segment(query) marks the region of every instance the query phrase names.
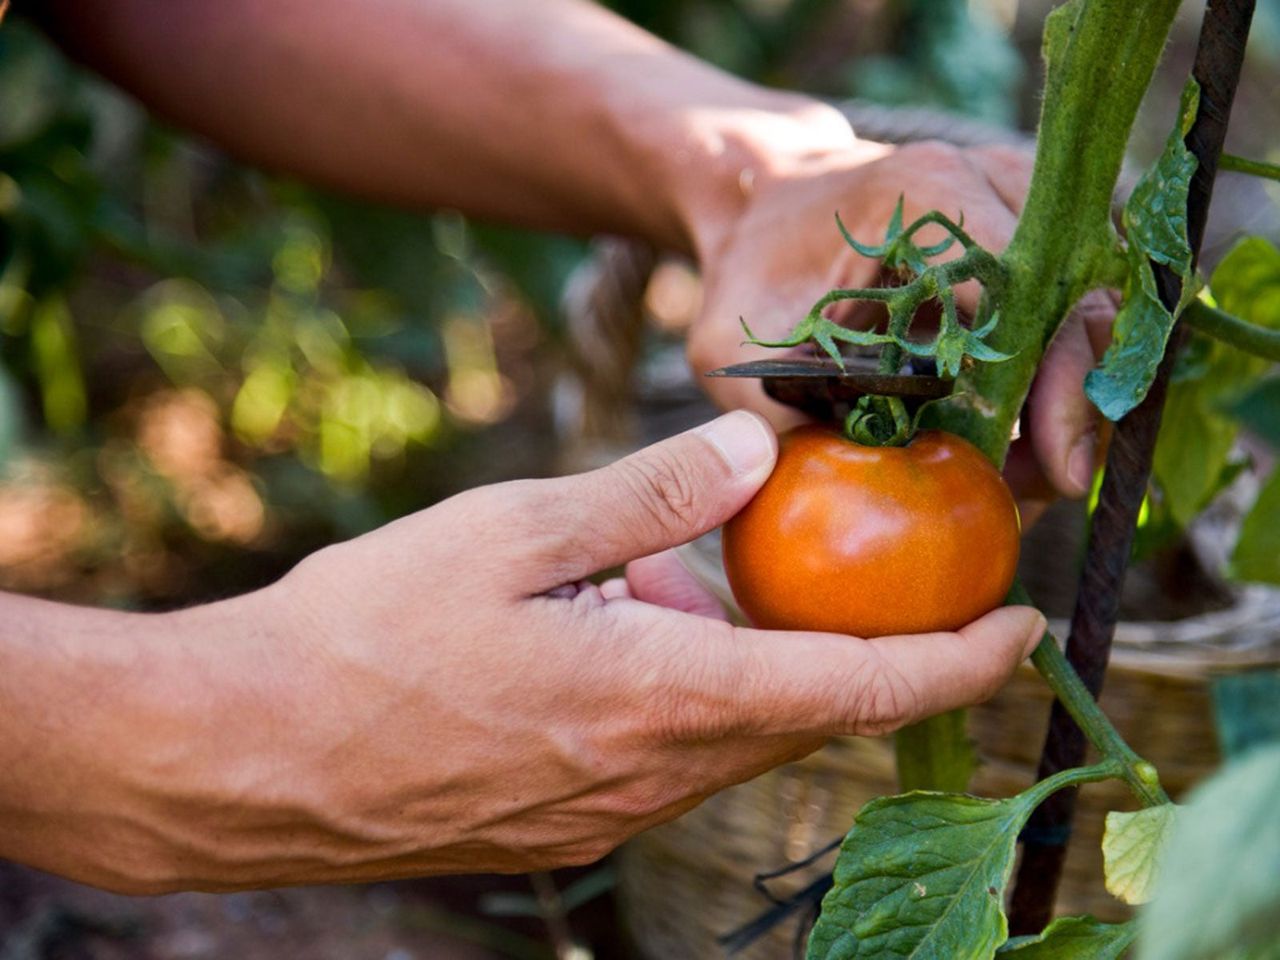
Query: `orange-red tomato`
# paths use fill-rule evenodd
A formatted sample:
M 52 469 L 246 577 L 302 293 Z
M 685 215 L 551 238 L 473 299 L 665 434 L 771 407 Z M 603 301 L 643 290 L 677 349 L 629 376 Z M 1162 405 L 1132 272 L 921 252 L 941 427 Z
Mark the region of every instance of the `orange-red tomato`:
M 976 447 L 959 437 L 938 431 L 923 431 L 904 447 L 872 447 L 855 444 L 830 428 L 810 424 L 783 435 L 776 469 L 754 499 L 723 528 L 725 570 L 739 605 L 757 626 L 774 629 L 817 630 L 866 637 L 956 629 L 999 606 L 1011 586 L 1019 553 L 1020 524 L 1014 500 L 998 471 Z

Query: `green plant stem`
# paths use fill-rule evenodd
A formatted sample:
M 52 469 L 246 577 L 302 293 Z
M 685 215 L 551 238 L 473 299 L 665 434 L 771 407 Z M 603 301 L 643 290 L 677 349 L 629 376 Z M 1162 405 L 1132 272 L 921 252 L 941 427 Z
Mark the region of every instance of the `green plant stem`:
M 1280 164 L 1273 163 L 1245 158 L 1226 153 L 1222 153 L 1219 159 L 1218 170 L 1239 172 L 1280 182 Z
M 894 343 L 887 343 L 881 349 L 877 366 L 877 373 L 884 375 L 896 375 L 901 368 L 903 352 L 902 348 Z
M 1124 740 L 1092 697 L 1066 659 L 1054 637 L 1048 631 L 1032 655 L 1032 661 L 1068 712 L 1085 733 L 1094 747 L 1121 766 L 1120 777 L 1125 780 L 1138 798 L 1147 806 L 1169 803 L 1169 798 L 1160 785 L 1153 765 L 1139 757 Z
M 936 294 L 941 287 L 948 287 L 972 279 L 978 279 L 986 285 L 1000 285 L 1004 275 L 998 259 L 982 248 L 974 247 L 958 258 L 935 266 L 900 287 L 842 288 L 831 290 L 817 301 L 810 310 L 810 316 L 815 316 L 828 306 L 846 300 L 875 301 L 908 305 L 914 309 Z M 788 341 L 760 342 L 766 345 L 792 345 Z
M 1000 260 L 1005 276 L 999 324 L 988 339 L 990 347 L 1013 357 L 1001 363 L 978 363 L 960 377 L 955 395 L 936 406 L 931 421 L 972 441 L 997 464 L 1003 463 L 1014 424 L 1044 351 L 1068 311 L 1082 295 L 1114 275 L 1114 251 L 1118 242 L 1111 220 L 1111 202 L 1134 117 L 1154 71 L 1179 4 L 1178 0 L 1072 0 L 1053 11 L 1046 26 L 1047 76 L 1033 177 L 1015 235 Z
M 928 789 L 963 793 L 977 764 L 972 745 L 966 734 L 966 710 L 949 711 L 901 729 L 895 735 L 895 753 L 899 792 Z
M 1072 0 L 1054 10 L 1046 27 L 1047 76 L 1032 180 L 1015 235 L 999 261 L 1000 321 L 986 343 L 1011 358 L 1000 363 L 976 363 L 962 374 L 951 397 L 924 409 L 925 425 L 937 426 L 971 440 L 998 466 L 1004 462 L 1016 420 L 1044 352 L 1069 310 L 1088 289 L 1115 283 L 1117 236 L 1111 220 L 1112 199 L 1134 118 L 1155 70 L 1180 0 Z M 934 755 L 960 755 L 965 748 L 962 725 L 929 728 L 931 736 L 952 738 L 951 743 L 930 745 Z M 1089 728 L 1098 734 L 1110 724 L 1093 703 Z M 979 316 L 988 316 L 990 291 L 985 293 Z M 1051 651 L 1039 658 L 1053 667 Z M 1138 776 L 1131 770 L 1126 779 L 1132 785 Z M 1142 780 L 1144 794 L 1155 795 Z
M 1160 785 L 1154 766 L 1137 755 L 1125 741 L 1091 695 L 1070 664 L 1052 634 L 1047 630 L 1031 657 L 1032 662 L 1060 701 L 1094 746 L 1106 759 L 1120 765 L 1119 777 L 1125 781 L 1144 804 L 1150 806 L 1169 802 L 1169 798 Z M 1009 595 L 1010 603 L 1029 604 L 1032 600 L 1020 582 L 1016 582 Z
M 1094 765 L 1073 768 L 1061 771 L 1034 784 L 1022 793 L 1021 796 L 1031 798 L 1037 806 L 1054 793 L 1060 790 L 1093 782 L 1099 782 L 1112 779 L 1120 779 L 1124 777 L 1123 764 L 1114 758 L 1108 758 Z
M 1190 327 L 1239 350 L 1272 361 L 1280 362 L 1280 330 L 1271 330 L 1249 322 L 1196 299 L 1191 301 L 1180 318 Z

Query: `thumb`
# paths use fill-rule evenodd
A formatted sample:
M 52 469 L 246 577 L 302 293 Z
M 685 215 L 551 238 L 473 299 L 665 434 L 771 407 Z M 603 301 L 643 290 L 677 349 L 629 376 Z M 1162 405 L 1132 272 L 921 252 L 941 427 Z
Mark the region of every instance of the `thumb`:
M 704 425 L 647 448 L 602 469 L 544 485 L 544 492 L 572 508 L 571 512 L 553 511 L 567 520 L 551 536 L 556 557 L 554 576 L 559 584 L 586 577 L 599 571 L 688 542 L 721 524 L 745 506 L 771 472 L 777 456 L 777 440 L 764 418 L 746 411 L 734 411 Z
M 742 709 L 755 708 L 757 716 L 740 718 L 744 725 L 758 733 L 806 733 L 878 735 L 935 714 L 988 700 L 1008 679 L 1016 667 L 1037 646 L 1045 630 L 1045 618 L 1031 607 L 1001 607 L 955 632 L 885 637 L 868 640 L 831 635 L 737 630 L 737 639 L 745 659 L 760 676 L 739 678 L 740 689 L 770 691 L 762 704 L 739 697 Z

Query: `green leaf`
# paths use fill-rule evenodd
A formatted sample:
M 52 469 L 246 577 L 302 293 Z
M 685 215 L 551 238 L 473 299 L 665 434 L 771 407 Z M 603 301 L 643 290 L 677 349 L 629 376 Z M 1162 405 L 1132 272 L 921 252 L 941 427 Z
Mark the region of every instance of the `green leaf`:
M 1140 403 L 1147 393 L 1163 353 L 1173 319 L 1159 302 L 1144 294 L 1134 294 L 1130 288 L 1113 324 L 1113 339 L 1100 366 L 1089 372 L 1085 379 L 1085 393 L 1104 416 L 1113 421 L 1117 421 Z M 1134 270 L 1149 270 L 1149 266 L 1134 264 Z
M 80 363 L 76 334 L 69 307 L 62 295 L 51 295 L 37 304 L 32 313 L 31 324 L 31 346 L 33 365 L 39 381 L 46 423 L 53 432 L 65 435 L 74 433 L 84 425 L 87 411 L 86 389 Z
M 1175 521 L 1185 527 L 1221 488 L 1241 420 L 1265 437 L 1271 432 L 1280 447 L 1280 381 L 1271 393 L 1243 395 L 1268 367 L 1268 362 L 1196 333 L 1183 355 L 1195 358 L 1171 384 L 1152 470 Z M 1210 287 L 1219 305 L 1245 320 L 1263 327 L 1280 329 L 1280 250 L 1262 238 L 1249 238 L 1234 246 L 1214 272 Z
M 837 226 L 843 238 L 850 247 L 861 256 L 874 259 L 878 259 L 887 255 L 902 234 L 903 230 L 904 195 L 900 194 L 886 231 L 885 241 L 879 246 L 863 244 L 855 239 L 844 223 L 838 212 L 835 215 Z
M 0 472 L 4 468 L 17 449 L 22 429 L 21 396 L 12 376 L 6 367 L 0 364 Z
M 1261 490 L 1253 506 L 1242 522 L 1240 533 L 1230 561 L 1230 572 L 1233 577 L 1243 580 L 1280 584 L 1280 469 L 1276 469 Z
M 1272 376 L 1260 381 L 1232 405 L 1230 411 L 1245 427 L 1276 449 L 1280 451 L 1280 376 Z
M 1175 820 L 1177 809 L 1172 803 L 1131 812 L 1108 812 L 1102 845 L 1106 890 L 1127 904 L 1147 903 L 1151 898 L 1152 890 Z
M 1026 793 L 1006 800 L 990 800 L 959 794 L 917 792 L 870 801 L 860 812 L 843 846 L 834 872 L 834 886 L 825 898 L 808 946 L 808 960 L 848 960 L 891 956 L 958 960 L 987 960 L 1008 935 L 1001 899 L 1012 867 L 1017 835 L 1039 799 Z
M 1233 247 L 1215 270 L 1210 283 L 1213 298 L 1221 309 L 1250 322 L 1273 328 L 1280 327 L 1280 249 L 1263 237 L 1250 237 L 1242 240 Z
M 1118 960 L 1133 942 L 1137 933 L 1134 923 L 1110 924 L 1101 922 L 1090 916 L 1064 917 L 1054 920 L 1040 935 L 1012 939 L 997 951 L 997 957 L 1013 960 Z
M 1280 701 L 1280 667 L 1261 667 L 1237 673 L 1225 673 L 1212 679 L 1211 686 L 1215 725 L 1222 755 L 1229 760 L 1237 759 L 1257 747 L 1280 742 L 1280 712 L 1274 708 Z
M 1240 425 L 1225 412 L 1226 405 L 1256 371 L 1257 360 L 1222 344 L 1196 335 L 1193 342 L 1205 344 L 1205 358 L 1198 376 L 1174 382 L 1170 386 L 1153 461 L 1153 474 L 1164 496 L 1164 501 L 1177 524 L 1185 527 L 1220 490 Z
M 1194 119 L 1199 100 L 1199 86 L 1190 79 L 1183 91 L 1178 124 L 1171 133 L 1159 161 L 1140 179 L 1125 207 L 1123 218 L 1128 242 L 1127 255 L 1131 269 L 1124 302 L 1113 327 L 1113 339 L 1099 367 L 1089 373 L 1084 384 L 1087 396 L 1106 417 L 1116 421 L 1140 403 L 1153 381 L 1175 319 L 1196 292 L 1191 264 L 1192 256 L 1187 234 L 1187 197 L 1197 161 L 1182 142 Z M 1159 300 L 1152 262 L 1164 264 L 1182 280 L 1181 300 L 1171 313 Z
M 1273 947 L 1280 931 L 1280 819 L 1274 806 L 1280 794 L 1280 747 L 1260 748 L 1228 767 L 1193 792 L 1179 815 L 1156 887 L 1156 897 L 1140 915 L 1139 960 L 1215 960 L 1244 950 L 1244 955 L 1266 956 L 1262 948 Z

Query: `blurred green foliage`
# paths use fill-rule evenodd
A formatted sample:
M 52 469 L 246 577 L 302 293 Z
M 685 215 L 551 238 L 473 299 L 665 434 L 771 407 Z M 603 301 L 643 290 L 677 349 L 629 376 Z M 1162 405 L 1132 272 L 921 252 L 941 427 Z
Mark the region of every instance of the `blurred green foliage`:
M 276 575 L 316 545 L 354 534 L 474 483 L 551 469 L 547 391 L 558 336 L 557 305 L 564 280 L 586 250 L 581 241 L 470 223 L 455 214 L 422 215 L 372 206 L 264 176 L 149 120 L 136 103 L 70 63 L 30 23 L 9 16 L 0 34 L 0 586 L 123 604 L 164 604 L 244 589 Z M 741 76 L 840 97 L 863 92 L 895 102 L 915 100 L 996 116 L 1011 78 L 983 68 L 1013 55 L 992 53 L 1000 38 L 974 26 L 966 0 L 892 0 L 868 4 L 827 0 L 613 0 L 619 13 Z M 850 72 L 851 55 L 874 57 L 869 73 Z
M 838 0 L 609 0 L 607 5 L 650 30 L 732 72 L 764 82 L 838 98 L 857 97 L 886 104 L 926 106 L 1005 123 L 1014 122 L 1017 88 L 1026 72 L 1005 28 L 992 16 L 992 8 L 1017 9 L 1006 4 L 975 3 L 968 0 L 884 0 L 856 3 Z
M 1251 480 L 1266 473 L 1253 462 L 1268 446 L 1280 452 L 1280 434 L 1269 401 L 1275 397 L 1274 378 L 1265 376 L 1274 365 L 1198 333 L 1192 333 L 1174 369 L 1153 464 L 1153 478 L 1157 495 L 1149 500 L 1149 515 L 1143 518 L 1137 545 L 1141 555 L 1171 542 L 1217 497 L 1245 475 Z M 1206 296 L 1224 309 L 1264 328 L 1280 328 L 1280 249 L 1262 237 L 1248 237 L 1235 245 L 1213 272 Z M 1280 583 L 1280 471 L 1274 471 L 1243 519 L 1231 564 L 1233 577 Z M 1251 433 L 1249 447 L 1239 444 L 1242 427 Z
M 579 240 L 475 224 L 448 212 L 430 216 L 377 207 L 264 176 L 149 120 L 136 103 L 68 62 L 32 25 L 10 15 L 0 34 L 0 586 L 130 604 L 163 604 L 246 588 L 274 576 L 316 545 L 354 534 L 474 483 L 552 469 L 547 391 L 561 334 L 557 312 L 563 282 L 587 249 Z M 1021 5 L 1000 0 L 606 0 L 617 12 L 714 64 L 760 82 L 821 94 L 929 106 L 1005 122 L 1012 117 L 1026 69 L 1010 39 Z M 1163 444 L 1146 540 L 1165 541 L 1241 468 L 1230 456 L 1236 429 L 1218 401 L 1240 359 L 1206 345 L 1187 359 L 1171 405 L 1184 437 L 1213 451 L 1196 472 L 1175 443 Z M 1280 0 L 1264 3 L 1261 30 L 1274 23 Z
M 557 288 L 583 249 L 579 242 L 473 227 L 454 215 L 423 216 L 375 208 L 265 178 L 150 122 L 135 104 L 69 64 L 30 24 L 9 20 L 0 31 L 0 362 L 0 584 L 127 603 L 163 602 L 245 587 L 270 576 L 319 543 L 361 531 L 467 484 L 461 463 L 480 454 L 479 432 L 511 417 L 525 429 L 543 414 L 516 408 L 535 380 L 520 383 L 500 370 L 497 326 L 518 353 L 533 355 L 553 336 Z M 546 459 L 533 449 L 515 469 L 546 470 Z
M 1197 334 L 1180 360 L 1166 403 L 1164 423 L 1154 462 L 1154 474 L 1174 520 L 1182 526 L 1190 522 L 1235 473 L 1231 460 L 1240 424 L 1229 409 L 1270 366 L 1268 362 Z M 1235 246 L 1213 273 L 1210 290 L 1219 304 L 1251 322 L 1270 327 L 1280 327 L 1280 251 L 1263 238 L 1250 238 Z

